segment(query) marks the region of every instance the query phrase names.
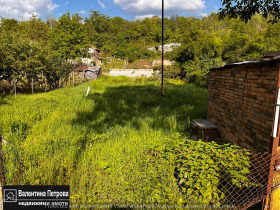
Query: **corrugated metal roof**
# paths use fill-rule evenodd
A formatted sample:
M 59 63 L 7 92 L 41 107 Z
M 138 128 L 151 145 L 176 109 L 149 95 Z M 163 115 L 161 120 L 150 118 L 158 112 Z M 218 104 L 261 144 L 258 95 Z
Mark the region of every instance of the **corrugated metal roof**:
M 102 68 L 98 66 L 94 66 L 96 67 L 88 67 L 88 70 L 91 71 L 98 71 Z
M 240 62 L 232 63 L 229 65 L 238 65 L 247 64 L 258 63 L 262 62 L 260 60 L 257 60 L 253 61 L 248 61 Z
M 272 62 L 280 61 L 280 56 L 276 56 L 272 58 L 265 58 L 257 60 L 253 60 L 249 61 L 238 62 L 226 64 L 223 66 L 215 68 L 210 69 L 210 71 L 215 70 L 221 70 L 226 68 L 230 68 L 230 67 L 246 65 L 251 64 L 262 64 Z

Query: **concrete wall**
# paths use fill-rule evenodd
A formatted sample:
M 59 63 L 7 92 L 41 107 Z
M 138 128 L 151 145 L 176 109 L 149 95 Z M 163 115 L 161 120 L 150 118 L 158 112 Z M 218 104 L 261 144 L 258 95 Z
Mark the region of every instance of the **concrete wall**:
M 122 69 L 111 69 L 109 73 L 110 76 L 120 76 L 137 77 L 143 76 L 147 77 L 151 77 L 154 72 L 152 69 L 124 69 L 126 70 Z
M 271 141 L 271 134 L 273 123 L 274 109 L 279 73 L 279 65 L 275 62 L 273 63 L 249 64 L 213 70 L 210 72 L 208 89 L 209 93 L 208 110 L 208 121 L 218 126 L 221 136 L 229 140 L 233 143 L 255 152 L 269 152 Z

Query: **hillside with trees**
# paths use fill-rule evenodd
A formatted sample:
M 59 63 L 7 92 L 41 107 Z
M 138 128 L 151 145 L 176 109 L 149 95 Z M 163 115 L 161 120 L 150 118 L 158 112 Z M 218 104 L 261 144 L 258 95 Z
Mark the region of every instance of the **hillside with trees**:
M 141 59 L 156 59 L 160 58 L 160 52 L 151 51 L 147 48 L 161 45 L 161 18 L 156 16 L 141 20 L 129 21 L 119 17 L 111 17 L 92 10 L 88 17 L 83 18 L 77 14 L 66 13 L 59 18 L 49 17 L 44 21 L 35 16 L 26 21 L 1 18 L 0 37 L 0 54 L 1 58 L 0 69 L 0 79 L 6 79 L 10 85 L 13 80 L 20 81 L 23 76 L 28 80 L 33 77 L 35 81 L 38 74 L 44 74 L 52 87 L 56 88 L 59 79 L 68 76 L 72 67 L 67 60 L 87 56 L 87 50 L 92 44 L 103 51 L 103 56 L 126 60 L 131 63 Z M 166 54 L 167 59 L 175 61 L 173 66 L 166 70 L 176 72 L 187 73 L 187 75 L 204 75 L 210 68 L 219 66 L 225 63 L 257 58 L 261 58 L 266 51 L 280 50 L 280 42 L 278 38 L 280 31 L 280 24 L 270 22 L 260 15 L 255 15 L 245 23 L 239 19 L 230 19 L 225 16 L 223 20 L 219 20 L 219 15 L 214 13 L 204 18 L 173 16 L 165 19 L 165 43 L 181 43 L 181 46 Z

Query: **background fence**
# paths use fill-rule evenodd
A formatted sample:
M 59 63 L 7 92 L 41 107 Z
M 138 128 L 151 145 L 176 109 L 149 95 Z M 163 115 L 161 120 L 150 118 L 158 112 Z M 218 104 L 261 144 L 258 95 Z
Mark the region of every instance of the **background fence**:
M 32 77 L 28 78 L 27 77 L 15 78 L 11 76 L 11 80 L 0 79 L 0 93 L 15 93 L 13 94 L 22 93 L 29 93 L 33 94 L 34 93 L 47 92 L 54 89 L 66 87 L 68 85 L 75 85 L 83 83 L 86 79 L 83 72 L 75 71 L 73 71 L 69 73 L 69 74 L 62 77 L 57 78 L 43 74 L 36 75 L 36 77 Z

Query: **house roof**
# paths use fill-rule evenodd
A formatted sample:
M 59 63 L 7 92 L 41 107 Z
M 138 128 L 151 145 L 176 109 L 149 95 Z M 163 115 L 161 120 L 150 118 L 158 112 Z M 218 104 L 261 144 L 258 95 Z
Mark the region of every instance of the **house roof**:
M 78 71 L 84 71 L 88 70 L 88 66 L 79 66 L 75 69 Z
M 98 71 L 102 68 L 98 66 L 93 66 L 95 67 L 88 67 L 88 70 L 91 71 Z
M 269 63 L 276 62 L 280 61 L 280 56 L 275 56 L 271 58 L 264 58 L 257 60 L 251 60 L 240 62 L 230 63 L 226 64 L 223 66 L 215 68 L 210 69 L 210 71 L 219 70 L 221 70 L 233 67 L 238 66 L 253 65 L 256 64 L 260 65 Z

